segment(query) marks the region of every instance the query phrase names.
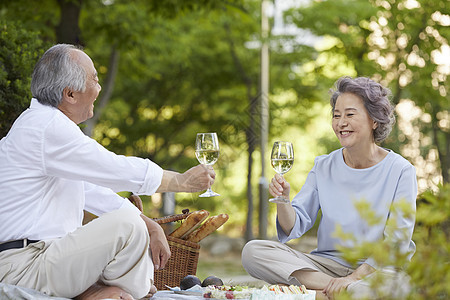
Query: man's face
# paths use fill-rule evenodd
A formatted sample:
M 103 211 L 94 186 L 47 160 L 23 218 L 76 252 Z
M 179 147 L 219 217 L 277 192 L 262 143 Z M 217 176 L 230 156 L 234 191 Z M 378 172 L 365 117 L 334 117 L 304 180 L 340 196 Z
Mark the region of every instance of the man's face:
M 73 92 L 73 97 L 77 100 L 76 109 L 75 113 L 80 123 L 88 119 L 93 117 L 94 113 L 94 102 L 98 96 L 101 90 L 101 86 L 98 82 L 97 72 L 92 61 L 87 54 L 81 51 L 76 50 L 74 54 L 76 58 L 80 64 L 84 69 L 86 73 L 86 87 L 84 92 Z

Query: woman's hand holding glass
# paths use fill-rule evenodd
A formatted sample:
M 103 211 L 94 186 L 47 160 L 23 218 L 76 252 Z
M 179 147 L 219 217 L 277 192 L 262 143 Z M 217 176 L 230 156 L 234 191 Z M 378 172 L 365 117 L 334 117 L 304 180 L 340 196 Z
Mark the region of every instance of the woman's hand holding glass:
M 292 168 L 294 160 L 294 152 L 292 143 L 288 142 L 278 141 L 274 143 L 271 154 L 271 162 L 272 166 L 277 173 L 271 183 L 272 184 L 268 187 L 272 187 L 269 192 L 276 198 L 269 199 L 270 202 L 277 203 L 290 203 L 289 196 L 289 192 L 290 188 L 289 184 L 285 181 L 282 175 L 288 172 Z M 287 187 L 287 195 L 283 193 Z
M 278 202 L 272 201 L 270 202 L 281 203 L 289 203 L 290 195 L 290 184 L 286 181 L 284 177 L 279 174 L 275 174 L 275 175 L 272 179 L 269 185 L 269 193 L 274 197 L 276 197 L 273 199 L 282 198 L 287 199 L 287 201 L 285 202 Z

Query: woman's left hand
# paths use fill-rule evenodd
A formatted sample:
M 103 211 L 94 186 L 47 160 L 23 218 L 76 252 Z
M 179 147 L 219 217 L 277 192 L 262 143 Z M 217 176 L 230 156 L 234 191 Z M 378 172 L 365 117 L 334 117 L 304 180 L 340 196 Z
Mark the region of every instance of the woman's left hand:
M 359 279 L 354 278 L 350 275 L 346 277 L 334 278 L 333 278 L 328 284 L 322 292 L 326 295 L 328 299 L 334 299 L 334 295 L 339 293 L 344 290 L 352 283 L 358 280 Z

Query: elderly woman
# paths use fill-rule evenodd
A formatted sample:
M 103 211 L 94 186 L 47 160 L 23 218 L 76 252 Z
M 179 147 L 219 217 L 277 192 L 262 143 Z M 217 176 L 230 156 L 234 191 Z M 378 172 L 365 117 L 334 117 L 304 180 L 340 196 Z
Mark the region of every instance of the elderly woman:
M 243 266 L 250 275 L 273 284 L 304 284 L 307 288 L 320 291 L 316 296 L 324 298 L 332 298 L 334 294 L 346 289 L 356 294 L 363 278 L 384 266 L 377 266 L 372 258 L 362 258 L 357 266 L 352 265 L 343 259 L 337 247 L 345 246 L 345 242 L 334 235 L 338 226 L 362 242 L 388 241 L 388 230 L 393 229 L 401 249 L 410 259 L 415 250 L 415 245 L 411 239 L 414 226 L 414 218 L 396 215 L 396 224 L 387 221 L 394 216 L 391 206 L 402 200 L 406 200 L 414 212 L 417 193 L 417 185 L 415 169 L 407 160 L 390 150 L 377 145 L 388 136 L 394 123 L 393 107 L 389 99 L 390 93 L 388 89 L 368 78 L 357 78 L 343 77 L 336 82 L 330 101 L 332 108 L 332 127 L 343 148 L 316 158 L 314 165 L 300 191 L 293 199 L 291 203 L 277 205 L 277 219 L 276 223 L 279 242 L 254 240 L 250 242 L 244 247 L 242 255 Z M 317 248 L 310 253 L 302 253 L 283 244 L 290 240 L 301 237 L 314 225 L 320 208 L 322 215 L 317 235 L 318 240 Z M 370 203 L 371 209 L 383 220 L 382 224 L 371 226 L 359 215 L 355 205 L 355 200 L 364 200 Z M 270 193 L 274 196 L 283 196 L 290 199 L 290 184 L 281 176 L 275 175 L 269 186 Z

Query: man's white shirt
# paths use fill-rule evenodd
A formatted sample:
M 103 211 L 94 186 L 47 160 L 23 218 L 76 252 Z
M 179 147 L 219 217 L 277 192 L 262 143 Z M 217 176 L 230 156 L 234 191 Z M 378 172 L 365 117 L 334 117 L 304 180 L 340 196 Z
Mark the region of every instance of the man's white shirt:
M 0 219 L 0 242 L 25 238 L 40 240 L 59 238 L 81 226 L 83 217 L 83 209 L 98 215 L 126 206 L 140 212 L 128 201 L 115 193 L 125 191 L 148 195 L 153 194 L 161 183 L 163 171 L 159 166 L 149 160 L 136 157 L 128 157 L 110 152 L 94 140 L 84 134 L 79 127 L 58 109 L 40 104 L 36 99 L 32 99 L 30 107 L 20 115 L 13 125 L 7 136 L 0 140 Z

